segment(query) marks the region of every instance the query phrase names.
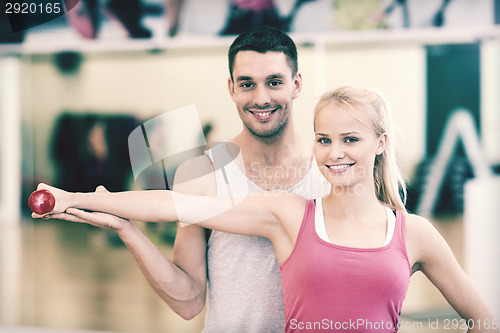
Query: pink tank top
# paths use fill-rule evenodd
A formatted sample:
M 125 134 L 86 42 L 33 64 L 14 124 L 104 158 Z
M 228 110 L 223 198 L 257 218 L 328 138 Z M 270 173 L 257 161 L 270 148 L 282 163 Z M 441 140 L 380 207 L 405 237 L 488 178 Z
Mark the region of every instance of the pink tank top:
M 319 237 L 315 229 L 315 200 L 308 200 L 302 224 L 292 253 L 280 266 L 282 279 L 286 324 L 285 332 L 396 332 L 399 326 L 399 316 L 410 280 L 411 270 L 407 255 L 405 237 L 405 215 L 397 210 L 396 217 L 396 224 L 391 241 L 387 245 L 376 248 L 355 248 L 340 246 L 326 242 Z

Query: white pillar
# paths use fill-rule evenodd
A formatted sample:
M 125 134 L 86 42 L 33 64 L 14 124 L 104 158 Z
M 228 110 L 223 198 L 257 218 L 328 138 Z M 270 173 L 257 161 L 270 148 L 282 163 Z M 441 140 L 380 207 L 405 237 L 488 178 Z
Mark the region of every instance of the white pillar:
M 19 319 L 19 312 L 21 268 L 20 216 L 21 170 L 21 95 L 22 64 L 18 57 L 0 57 L 0 195 L 0 323 L 7 324 L 16 324 Z
M 500 163 L 500 150 L 499 146 L 500 140 L 500 95 L 498 92 L 500 85 L 500 38 L 490 40 L 486 40 L 481 43 L 481 125 L 482 144 L 486 155 L 491 164 L 495 164 Z
M 0 225 L 19 222 L 20 214 L 20 205 L 19 200 L 20 196 L 21 174 L 21 80 L 22 71 L 20 58 L 15 57 L 0 58 L 0 163 Z
M 495 317 L 500 320 L 500 262 L 499 258 L 500 252 L 500 176 L 477 178 L 467 182 L 465 186 L 464 205 L 464 251 L 465 269 L 467 273 L 471 278 L 492 311 Z

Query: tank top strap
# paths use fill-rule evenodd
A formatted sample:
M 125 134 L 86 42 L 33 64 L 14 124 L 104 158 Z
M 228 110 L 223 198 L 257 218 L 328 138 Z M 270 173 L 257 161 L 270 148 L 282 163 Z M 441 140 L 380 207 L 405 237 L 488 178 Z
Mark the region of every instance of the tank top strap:
M 306 206 L 301 224 L 294 246 L 290 255 L 279 265 L 281 270 L 291 259 L 297 251 L 301 252 L 302 243 L 307 244 L 308 240 L 311 236 L 313 231 L 315 232 L 314 228 L 315 218 L 315 199 L 307 199 Z
M 398 247 L 404 255 L 408 261 L 408 257 L 406 243 L 405 227 L 406 219 L 406 213 L 398 210 L 396 212 L 396 220 L 394 233 L 393 237 L 396 238 L 393 240 Z
M 296 241 L 296 246 L 299 242 L 301 237 L 303 238 L 306 234 L 309 238 L 315 231 L 315 219 L 317 200 L 319 199 L 308 199 L 307 202 L 301 227 Z

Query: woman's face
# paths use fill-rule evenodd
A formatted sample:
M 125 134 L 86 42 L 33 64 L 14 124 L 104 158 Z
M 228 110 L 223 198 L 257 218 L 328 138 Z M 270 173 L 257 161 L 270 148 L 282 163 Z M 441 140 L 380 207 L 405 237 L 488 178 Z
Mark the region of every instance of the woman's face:
M 318 166 L 325 178 L 334 186 L 356 186 L 356 193 L 374 184 L 373 173 L 375 157 L 383 152 L 386 140 L 386 133 L 379 136 L 367 125 L 370 121 L 366 115 L 360 112 L 357 120 L 352 113 L 333 101 L 327 105 L 318 112 L 315 119 L 315 142 L 314 151 Z

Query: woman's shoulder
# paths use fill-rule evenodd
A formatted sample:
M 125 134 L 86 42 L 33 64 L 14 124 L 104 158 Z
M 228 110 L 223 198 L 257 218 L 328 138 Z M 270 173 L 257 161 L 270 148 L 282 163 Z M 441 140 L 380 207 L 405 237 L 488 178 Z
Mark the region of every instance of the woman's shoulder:
M 437 253 L 442 250 L 444 244 L 446 243 L 441 235 L 431 221 L 421 216 L 413 214 L 406 214 L 406 235 L 407 245 L 414 256 L 415 261 L 423 262 Z
M 266 205 L 269 205 L 271 209 L 281 221 L 293 220 L 298 217 L 302 217 L 306 208 L 308 200 L 301 196 L 293 193 L 285 192 L 265 192 L 265 193 L 262 199 L 264 200 Z
M 284 209 L 292 209 L 295 207 L 305 207 L 308 201 L 311 201 L 297 194 L 286 192 L 279 191 L 277 192 L 268 192 L 263 192 L 263 198 L 270 203 Z
M 406 233 L 408 236 L 417 237 L 424 237 L 431 232 L 435 231 L 435 228 L 429 220 L 419 215 L 408 213 L 404 213 L 405 217 L 405 221 Z
M 420 226 L 424 225 L 431 224 L 430 221 L 422 216 L 414 214 L 408 212 L 404 212 L 405 218 L 407 225 L 414 226 Z

